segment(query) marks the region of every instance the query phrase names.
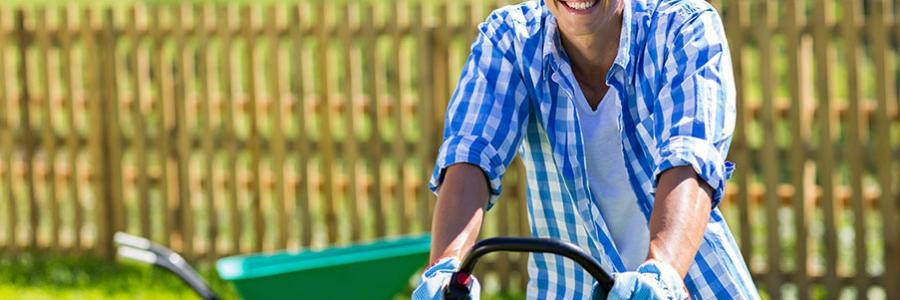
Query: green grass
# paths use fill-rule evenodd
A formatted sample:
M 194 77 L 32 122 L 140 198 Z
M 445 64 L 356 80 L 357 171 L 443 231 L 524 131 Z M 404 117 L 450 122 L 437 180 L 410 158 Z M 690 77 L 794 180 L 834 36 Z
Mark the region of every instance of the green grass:
M 200 298 L 174 275 L 166 271 L 152 267 L 129 262 L 109 261 L 83 256 L 68 256 L 22 254 L 0 257 L 0 299 L 198 299 Z M 210 268 L 201 266 L 199 271 L 217 293 L 224 299 L 235 299 L 236 295 L 228 283 L 220 280 Z
M 22 254 L 14 256 L 0 256 L 0 299 L 164 299 L 199 299 L 199 297 L 173 274 L 157 268 L 126 261 L 106 261 L 92 257 L 75 255 L 49 255 Z M 237 299 L 236 293 L 231 286 L 217 277 L 209 266 L 200 266 L 199 271 L 219 296 L 223 299 Z M 493 293 L 483 295 L 484 299 L 509 300 L 524 299 L 524 294 Z M 405 292 L 396 299 L 404 299 Z

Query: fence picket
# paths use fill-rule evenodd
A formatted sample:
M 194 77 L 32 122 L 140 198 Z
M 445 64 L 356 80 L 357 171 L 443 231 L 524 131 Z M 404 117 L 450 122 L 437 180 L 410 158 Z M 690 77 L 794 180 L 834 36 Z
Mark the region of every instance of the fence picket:
M 368 101 L 367 112 L 371 127 L 370 136 L 368 144 L 371 154 L 369 158 L 369 171 L 371 178 L 370 190 L 368 194 L 371 209 L 374 215 L 375 237 L 382 237 L 387 234 L 386 221 L 382 199 L 383 194 L 382 167 L 382 130 L 381 101 L 380 96 L 383 90 L 378 81 L 380 76 L 375 75 L 364 82 L 364 92 Z M 374 6 L 369 3 L 365 3 L 361 23 L 364 29 L 363 38 L 363 45 L 376 45 L 377 41 L 375 35 Z M 372 51 L 365 51 L 364 56 L 369 63 L 371 74 L 377 74 L 382 65 L 376 50 L 370 49 Z
M 390 22 L 389 29 L 392 44 L 397 47 L 388 58 L 388 81 L 393 83 L 390 88 L 390 105 L 391 111 L 389 115 L 393 119 L 392 148 L 393 164 L 396 169 L 395 180 L 391 193 L 391 201 L 394 205 L 394 212 L 398 221 L 398 233 L 403 234 L 409 233 L 408 201 L 406 193 L 406 184 L 405 160 L 407 156 L 405 146 L 403 102 L 405 95 L 403 88 L 405 76 L 404 61 L 401 50 L 403 39 L 403 35 L 400 31 L 402 27 L 407 25 L 406 17 L 407 13 L 405 2 L 401 1 L 394 1 L 390 7 L 387 17 Z
M 18 63 L 16 69 L 16 73 L 18 77 L 18 85 L 19 116 L 24 152 L 25 173 L 24 177 L 26 188 L 28 204 L 28 246 L 33 249 L 37 247 L 37 233 L 39 229 L 39 206 L 36 193 L 34 160 L 35 154 L 35 144 L 30 111 L 32 96 L 28 82 L 30 69 L 28 65 L 29 61 L 27 48 L 30 42 L 26 33 L 25 23 L 26 13 L 22 7 L 15 10 L 15 28 L 17 44 L 17 53 Z
M 271 200 L 278 213 L 278 224 L 279 232 L 277 239 L 276 248 L 283 249 L 287 247 L 288 235 L 288 217 L 284 193 L 285 189 L 284 175 L 285 143 L 282 117 L 283 113 L 281 101 L 283 96 L 280 77 L 281 65 L 279 51 L 278 22 L 278 12 L 281 8 L 276 5 L 270 5 L 265 12 L 266 16 L 265 29 L 268 42 L 268 63 L 265 70 L 268 91 L 265 103 L 269 108 L 270 121 L 269 125 L 272 144 L 270 149 L 272 154 L 271 165 L 274 183 Z
M 4 169 L 2 180 L 5 186 L 3 189 L 7 212 L 5 234 L 5 250 L 11 253 L 15 253 L 17 249 L 17 222 L 18 211 L 17 200 L 14 189 L 14 181 L 13 154 L 15 150 L 13 147 L 13 127 L 10 120 L 13 113 L 11 100 L 9 96 L 6 83 L 0 86 L 0 143 L 2 143 L 1 151 Z M 10 29 L 6 21 L 10 19 L 8 10 L 0 7 L 0 82 L 9 82 L 7 68 L 7 48 L 8 42 L 7 33 Z
M 771 38 L 772 19 L 770 16 L 771 10 L 769 5 L 770 1 L 762 0 L 754 2 L 753 9 L 758 13 L 759 23 L 756 39 L 760 58 L 760 84 L 762 91 L 762 112 L 760 119 L 763 131 L 773 134 L 776 132 L 776 117 L 774 107 L 774 80 L 775 75 L 772 65 L 773 60 Z M 778 161 L 764 158 L 776 156 L 776 145 L 774 141 L 763 143 L 761 152 L 762 172 L 765 189 L 764 199 L 766 222 L 772 224 L 778 224 L 778 201 L 776 190 L 780 183 Z M 770 297 L 777 299 L 781 299 L 781 282 L 780 277 L 781 271 L 780 234 L 776 231 L 767 233 L 766 248 L 767 266 L 766 289 Z
M 192 199 L 190 191 L 190 159 L 189 154 L 190 148 L 186 113 L 187 108 L 186 85 L 190 76 L 186 74 L 192 67 L 186 58 L 185 31 L 187 27 L 192 25 L 185 20 L 188 16 L 188 5 L 172 5 L 168 10 L 173 17 L 172 23 L 174 38 L 173 92 L 173 101 L 175 140 L 175 156 L 177 196 L 175 203 L 175 208 L 177 219 L 175 232 L 179 241 L 175 247 L 186 253 L 194 254 Z
M 874 118 L 874 127 L 872 132 L 875 137 L 875 157 L 879 158 L 876 164 L 876 177 L 882 192 L 878 199 L 883 231 L 884 254 L 882 263 L 885 264 L 883 285 L 888 295 L 900 295 L 900 253 L 900 230 L 897 218 L 900 196 L 897 192 L 897 186 L 894 182 L 896 159 L 890 159 L 897 149 L 892 149 L 890 138 L 892 134 L 892 127 L 896 126 L 896 119 L 892 123 L 889 115 L 892 111 L 896 117 L 899 113 L 895 102 L 896 92 L 895 69 L 891 70 L 890 66 L 896 66 L 896 61 L 892 61 L 888 44 L 885 23 L 886 15 L 890 7 L 882 0 L 867 1 L 869 16 L 866 21 L 870 41 L 874 68 L 875 94 L 877 98 L 877 112 Z M 900 31 L 897 31 L 895 41 L 900 40 Z M 894 18 L 895 25 L 900 23 L 896 14 Z M 898 56 L 895 51 L 894 60 Z
M 141 38 L 138 34 L 138 30 L 146 30 L 146 24 L 140 23 L 147 12 L 143 5 L 130 8 L 128 14 L 127 36 L 131 41 L 132 50 L 129 63 L 132 71 L 133 91 L 133 104 L 131 112 L 131 118 L 134 123 L 133 149 L 136 162 L 135 163 L 137 188 L 136 194 L 138 205 L 140 235 L 147 237 L 151 237 L 151 214 L 148 178 L 148 165 L 146 150 L 146 134 L 145 113 L 143 109 L 144 99 L 147 87 L 145 85 L 149 80 L 149 71 L 144 60 L 146 56 L 141 49 Z
M 429 171 L 424 167 L 432 163 L 431 158 L 436 155 L 433 149 L 437 142 L 434 132 L 438 118 L 434 115 L 433 90 L 430 70 L 432 65 L 430 43 L 432 36 L 425 27 L 425 6 L 421 3 L 413 3 L 412 14 L 413 12 L 411 27 L 414 31 L 416 54 L 418 59 L 416 63 L 418 67 L 416 71 L 417 76 L 416 83 L 419 88 L 417 95 L 419 99 L 417 106 L 419 138 L 416 144 L 417 152 L 417 160 L 423 172 L 417 173 L 420 179 L 415 190 L 426 189 Z M 416 210 L 417 218 L 423 231 L 430 231 L 431 225 L 431 215 L 433 203 L 432 193 L 423 191 L 418 198 L 418 204 Z
M 72 49 L 72 40 L 76 38 L 71 30 L 64 30 L 60 36 L 61 59 L 61 72 L 62 81 L 65 82 L 64 88 L 66 117 L 68 130 L 66 140 L 68 151 L 69 166 L 71 175 L 68 183 L 69 197 L 73 210 L 73 232 L 74 238 L 73 247 L 80 250 L 85 248 L 82 236 L 84 225 L 84 210 L 81 200 L 80 182 L 82 178 L 79 172 L 79 155 L 81 151 L 79 139 L 81 135 L 75 109 L 77 100 L 75 96 L 76 84 L 73 77 L 72 65 L 76 62 Z M 78 15 L 78 9 L 74 6 L 66 6 L 59 22 L 66 28 L 75 28 L 79 27 L 75 21 Z M 83 91 L 78 99 L 84 100 Z
M 302 13 L 304 6 L 298 5 L 293 5 L 290 10 L 290 22 L 295 26 L 290 26 L 292 42 L 292 48 L 295 54 L 293 69 L 295 76 L 292 81 L 295 85 L 294 92 L 294 97 L 296 111 L 294 121 L 296 125 L 298 146 L 297 150 L 297 161 L 296 168 L 298 176 L 296 198 L 296 210 L 299 221 L 299 243 L 301 247 L 310 247 L 312 243 L 313 225 L 311 218 L 310 201 L 308 159 L 309 154 L 307 122 L 306 118 L 307 112 L 306 90 L 302 80 L 303 71 L 308 67 L 304 59 L 304 34 L 302 28 L 304 24 L 300 21 L 305 17 Z
M 736 166 L 734 179 L 737 184 L 737 202 L 739 213 L 738 217 L 740 248 L 745 261 L 750 262 L 753 238 L 750 229 L 750 204 L 749 193 L 751 170 L 747 129 L 750 119 L 749 115 L 745 109 L 737 109 L 736 116 L 737 120 L 733 140 L 734 150 L 732 156 Z M 745 6 L 749 3 L 745 1 L 736 1 L 729 4 L 726 29 L 733 57 L 733 67 L 736 85 L 736 105 L 740 108 L 748 106 L 745 88 L 744 51 L 745 39 L 742 29 L 745 22 Z
M 808 53 L 809 44 L 801 41 L 800 25 L 803 21 L 802 1 L 792 0 L 785 5 L 785 32 L 787 37 L 788 83 L 791 100 L 790 127 L 792 145 L 790 153 L 790 165 L 791 183 L 795 192 L 792 205 L 794 220 L 794 231 L 796 236 L 794 257 L 796 265 L 793 278 L 798 290 L 797 295 L 798 299 L 809 299 L 808 237 L 810 210 L 807 203 L 811 195 L 808 182 L 811 178 L 811 164 L 804 150 L 809 141 L 810 133 L 809 125 L 810 117 L 809 93 L 802 85 L 802 80 L 807 78 L 809 66 L 804 58 Z
M 102 117 L 100 126 L 102 131 L 104 162 L 103 183 L 105 190 L 103 215 L 111 225 L 97 236 L 101 244 L 108 249 L 108 253 L 112 256 L 112 234 L 125 228 L 122 166 L 121 133 L 120 129 L 119 106 L 120 100 L 117 93 L 118 80 L 117 60 L 116 58 L 114 12 L 112 8 L 103 8 L 100 14 L 102 30 L 99 50 L 101 54 L 99 74 L 101 93 L 99 98 Z
M 837 254 L 836 225 L 837 220 L 834 190 L 834 169 L 833 165 L 834 155 L 833 147 L 834 135 L 832 127 L 834 118 L 830 87 L 831 78 L 830 69 L 832 54 L 828 30 L 832 11 L 830 1 L 820 0 L 815 0 L 812 5 L 814 26 L 813 27 L 814 51 L 816 71 L 816 96 L 818 100 L 817 109 L 819 132 L 819 149 L 817 167 L 818 181 L 822 191 L 821 195 L 825 229 L 824 242 L 826 265 L 825 278 L 824 282 L 828 295 L 836 295 L 841 288 L 838 281 L 837 268 Z
M 339 28 L 340 39 L 343 45 L 344 85 L 342 89 L 343 93 L 342 105 L 346 108 L 347 115 L 344 119 L 346 130 L 344 157 L 344 167 L 346 175 L 347 191 L 344 196 L 346 201 L 351 233 L 350 240 L 356 242 L 361 240 L 361 218 L 358 205 L 359 201 L 357 166 L 358 155 L 357 142 L 359 138 L 357 127 L 358 96 L 357 79 L 362 72 L 356 70 L 360 63 L 355 60 L 355 49 L 351 35 L 351 29 L 357 29 L 360 24 L 356 6 L 344 3 L 340 6 L 338 14 L 340 20 L 345 20 L 345 24 Z
M 171 153 L 169 143 L 170 132 L 169 125 L 169 107 L 167 103 L 170 98 L 169 93 L 170 88 L 168 82 L 167 69 L 164 64 L 163 57 L 166 41 L 161 22 L 162 8 L 155 5 L 150 7 L 149 34 L 153 39 L 150 56 L 152 73 L 155 74 L 153 82 L 154 101 L 152 106 L 158 123 L 156 128 L 157 160 L 159 170 L 157 180 L 159 186 L 158 191 L 159 196 L 158 204 L 162 213 L 162 233 L 160 240 L 167 244 L 173 243 L 172 233 L 175 228 L 174 222 L 175 218 L 172 212 L 169 166 Z
M 324 202 L 325 210 L 324 214 L 327 234 L 327 242 L 334 245 L 339 239 L 337 228 L 337 203 L 335 195 L 334 174 L 334 145 L 332 123 L 331 117 L 318 117 L 319 127 L 319 143 L 321 174 L 323 178 L 321 182 L 322 189 L 320 200 Z M 329 4 L 323 3 L 315 3 L 315 10 L 316 19 L 318 24 L 315 37 L 316 76 L 317 88 L 316 87 L 318 106 L 323 116 L 331 116 L 334 109 L 332 102 L 333 92 L 331 82 L 332 76 L 329 58 L 329 44 L 330 39 L 325 24 L 330 24 L 327 19 Z
M 220 75 L 218 79 L 221 83 L 220 87 L 223 106 L 223 132 L 225 147 L 225 168 L 227 187 L 227 201 L 229 221 L 230 241 L 230 248 L 228 253 L 239 253 L 241 248 L 241 240 L 243 224 L 239 207 L 237 167 L 238 155 L 235 128 L 235 100 L 232 81 L 234 77 L 232 70 L 232 25 L 230 21 L 230 11 L 234 6 L 223 6 L 216 8 L 217 19 L 216 24 L 217 34 L 221 36 L 221 49 L 219 55 L 219 71 Z
M 213 86 L 216 81 L 210 62 L 211 52 L 208 45 L 210 40 L 205 32 L 210 31 L 214 15 L 214 6 L 203 4 L 199 4 L 192 7 L 195 18 L 197 62 L 196 68 L 197 72 L 197 86 L 199 97 L 198 130 L 202 131 L 201 148 L 204 157 L 201 183 L 207 212 L 206 245 L 206 257 L 211 261 L 218 257 L 218 241 L 219 225 L 217 209 L 216 183 L 215 179 L 216 153 L 213 142 L 214 131 L 212 117 L 214 113 L 219 113 L 218 109 L 212 110 L 221 106 L 213 104 Z
M 82 31 L 83 37 L 85 72 L 85 89 L 87 106 L 91 119 L 89 140 L 92 164 L 97 167 L 93 169 L 91 179 L 93 186 L 91 193 L 95 199 L 100 200 L 93 202 L 93 211 L 96 235 L 93 244 L 98 255 L 104 257 L 109 255 L 111 249 L 105 245 L 102 237 L 106 236 L 109 231 L 109 220 L 105 215 L 106 208 L 105 203 L 106 198 L 104 176 L 106 176 L 104 168 L 104 159 L 102 134 L 102 115 L 98 84 L 97 55 L 97 39 L 92 28 L 95 13 L 90 8 L 82 11 L 82 19 L 85 24 Z
M 844 148 L 849 158 L 856 154 L 863 153 L 861 142 L 861 132 L 860 107 L 863 103 L 859 83 L 859 60 L 857 30 L 857 14 L 859 10 L 858 1 L 846 0 L 842 3 L 843 15 L 841 25 L 847 72 L 846 80 L 848 96 L 848 124 L 844 125 L 847 133 L 848 147 Z M 862 179 L 863 168 L 861 159 L 849 159 L 849 178 L 854 235 L 854 268 L 855 274 L 853 282 L 856 288 L 857 298 L 862 299 L 867 298 L 867 284 L 866 273 L 867 259 L 865 226 Z
M 58 248 L 60 221 L 59 209 L 56 190 L 56 170 L 55 165 L 56 151 L 55 127 L 53 121 L 51 105 L 52 97 L 50 75 L 50 46 L 47 20 L 50 19 L 49 12 L 44 8 L 37 8 L 34 12 L 34 22 L 38 51 L 36 66 L 39 75 L 36 79 L 40 81 L 40 90 L 35 98 L 41 107 L 40 118 L 41 143 L 44 169 L 40 176 L 45 189 L 42 197 L 46 205 L 41 210 L 46 212 L 45 216 L 50 214 L 49 223 L 49 247 L 53 249 Z
M 244 41 L 243 58 L 244 92 L 247 120 L 249 127 L 248 146 L 249 144 L 251 177 L 250 184 L 250 200 L 254 238 L 251 250 L 257 252 L 263 249 L 265 237 L 265 224 L 262 209 L 260 170 L 260 137 L 259 123 L 257 111 L 258 105 L 256 82 L 255 45 L 256 37 L 253 6 L 247 5 L 240 7 L 241 19 L 241 25 Z

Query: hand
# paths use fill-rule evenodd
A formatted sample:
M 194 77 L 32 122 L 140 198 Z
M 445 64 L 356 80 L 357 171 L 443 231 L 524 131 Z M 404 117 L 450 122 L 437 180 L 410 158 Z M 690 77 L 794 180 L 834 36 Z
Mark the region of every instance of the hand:
M 447 257 L 440 260 L 424 271 L 419 280 L 416 289 L 413 291 L 411 299 L 415 300 L 438 299 L 443 299 L 443 291 L 450 281 L 452 274 L 459 269 L 461 262 L 456 257 Z M 480 299 L 480 285 L 473 275 L 470 287 L 470 299 Z
M 671 266 L 660 261 L 654 260 L 649 260 L 638 267 L 636 271 L 619 273 L 615 275 L 615 282 L 610 292 L 600 290 L 596 284 L 594 286 L 593 299 L 609 299 L 613 300 L 640 299 L 688 299 L 689 297 L 685 289 L 683 281 L 678 272 Z

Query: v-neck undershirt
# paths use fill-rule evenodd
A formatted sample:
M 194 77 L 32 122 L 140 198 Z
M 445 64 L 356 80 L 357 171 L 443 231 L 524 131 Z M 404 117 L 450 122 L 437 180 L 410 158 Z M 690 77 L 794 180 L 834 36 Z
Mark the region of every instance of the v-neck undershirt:
M 577 88 L 575 100 L 586 158 L 586 165 L 590 188 L 609 230 L 612 238 L 627 268 L 632 271 L 645 260 L 649 244 L 649 230 L 645 217 L 639 208 L 636 196 L 628 180 L 620 131 L 618 127 L 618 118 L 621 113 L 621 104 L 616 90 L 611 86 L 595 110 L 591 108 L 582 91 Z

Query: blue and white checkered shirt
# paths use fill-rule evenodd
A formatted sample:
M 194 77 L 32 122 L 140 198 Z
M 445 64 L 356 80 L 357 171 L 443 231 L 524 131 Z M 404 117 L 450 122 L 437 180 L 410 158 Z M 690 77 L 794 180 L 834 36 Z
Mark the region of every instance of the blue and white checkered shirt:
M 492 206 L 501 192 L 501 178 L 518 151 L 527 171 L 528 205 L 532 235 L 569 241 L 591 252 L 609 272 L 627 272 L 589 188 L 585 165 L 585 151 L 573 100 L 577 87 L 569 61 L 560 45 L 555 19 L 541 0 L 496 9 L 482 24 L 447 110 L 444 137 L 430 184 L 433 192 L 439 187 L 445 169 L 452 164 L 468 163 L 480 166 L 488 177 L 492 196 L 487 208 Z M 735 123 L 735 98 L 731 59 L 720 18 L 714 8 L 702 0 L 626 0 L 621 37 L 617 56 L 606 78 L 622 100 L 622 112 L 618 121 L 628 177 L 644 216 L 648 222 L 653 205 L 657 177 L 662 172 L 675 166 L 690 166 L 714 189 L 713 206 L 719 202 L 733 166 L 725 160 Z M 696 298 L 758 298 L 757 292 L 737 246 L 719 210 L 714 207 L 698 252 L 685 280 L 689 293 Z M 539 254 L 529 257 L 528 298 L 554 298 L 577 299 L 588 298 L 594 280 L 573 262 L 556 256 Z

